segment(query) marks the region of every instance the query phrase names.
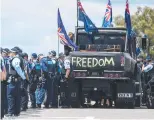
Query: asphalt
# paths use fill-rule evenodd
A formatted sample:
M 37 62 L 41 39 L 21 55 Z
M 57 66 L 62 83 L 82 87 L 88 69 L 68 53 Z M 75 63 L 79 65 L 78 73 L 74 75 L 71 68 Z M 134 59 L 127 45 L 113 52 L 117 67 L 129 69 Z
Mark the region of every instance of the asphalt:
M 150 119 L 154 120 L 154 110 L 145 108 L 146 107 L 140 107 L 142 108 L 128 109 L 92 109 L 64 109 L 60 108 L 56 109 L 43 109 L 45 108 L 37 109 L 29 109 L 25 112 L 21 112 L 21 114 L 19 117 L 5 118 L 4 120 L 8 119 L 27 120 L 63 120 L 98 120 L 115 119 L 123 119 L 121 120 L 128 119 L 136 119 L 143 120 Z

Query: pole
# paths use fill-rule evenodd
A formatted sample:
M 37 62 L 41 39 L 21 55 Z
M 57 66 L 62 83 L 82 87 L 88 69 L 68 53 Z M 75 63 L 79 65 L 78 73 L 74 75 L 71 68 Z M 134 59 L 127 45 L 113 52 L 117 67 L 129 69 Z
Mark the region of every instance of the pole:
M 77 28 L 78 26 L 78 0 L 77 1 Z
M 59 35 L 58 37 L 58 56 L 59 54 Z

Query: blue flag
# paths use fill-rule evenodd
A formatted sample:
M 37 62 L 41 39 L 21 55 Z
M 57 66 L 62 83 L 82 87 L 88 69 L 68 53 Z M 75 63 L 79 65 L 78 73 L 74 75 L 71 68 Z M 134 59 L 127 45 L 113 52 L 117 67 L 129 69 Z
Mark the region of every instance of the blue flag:
M 110 0 L 108 0 L 108 4 L 107 5 L 105 14 L 103 22 L 102 27 L 111 27 L 112 25 L 112 8 Z
M 78 0 L 78 4 L 77 2 L 78 6 L 78 10 L 79 12 L 78 16 L 78 20 L 83 22 L 84 24 L 85 31 L 89 33 L 90 32 L 97 31 L 97 28 L 87 15 L 83 8 L 82 4 L 81 4 L 80 0 Z
M 136 55 L 138 56 L 141 52 L 140 48 L 138 48 L 140 47 L 136 48 Z
M 126 4 L 125 15 L 125 21 L 127 30 L 128 38 L 130 38 L 132 30 L 131 21 L 130 13 L 129 8 L 128 0 L 126 0 Z
M 62 21 L 59 9 L 58 10 L 58 36 L 60 40 L 61 44 L 69 46 L 69 47 L 74 49 L 77 50 L 77 46 L 74 44 L 72 40 L 71 41 L 67 34 L 64 26 Z

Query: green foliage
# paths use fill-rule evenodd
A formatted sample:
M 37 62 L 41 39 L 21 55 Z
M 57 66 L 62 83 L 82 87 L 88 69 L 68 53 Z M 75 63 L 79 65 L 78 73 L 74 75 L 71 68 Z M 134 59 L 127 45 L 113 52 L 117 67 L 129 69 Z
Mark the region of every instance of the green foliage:
M 153 46 L 154 44 L 154 9 L 153 9 L 149 7 L 143 7 L 145 8 L 138 7 L 137 10 L 134 15 L 131 16 L 131 19 L 133 28 L 138 34 L 142 32 L 143 33 L 147 34 L 148 38 L 149 38 L 149 41 L 150 39 Z M 124 16 L 119 15 L 114 18 L 114 23 L 118 26 L 125 26 L 124 17 Z
M 117 26 L 124 26 L 124 17 L 121 15 L 119 15 L 114 18 L 114 22 L 116 25 Z
M 151 46 L 154 45 L 154 9 L 149 7 L 143 7 L 145 8 L 139 7 L 138 6 L 137 10 L 134 15 L 131 16 L 131 20 L 133 29 L 137 34 L 139 37 L 141 32 L 142 33 L 143 33 L 147 35 L 149 40 L 150 40 L 151 44 Z M 119 15 L 115 17 L 114 20 L 115 25 L 120 26 L 125 26 L 124 17 L 124 16 Z M 152 49 L 150 49 L 150 53 L 151 53 L 153 57 L 154 55 L 154 50 Z M 131 10 L 130 11 L 131 13 Z

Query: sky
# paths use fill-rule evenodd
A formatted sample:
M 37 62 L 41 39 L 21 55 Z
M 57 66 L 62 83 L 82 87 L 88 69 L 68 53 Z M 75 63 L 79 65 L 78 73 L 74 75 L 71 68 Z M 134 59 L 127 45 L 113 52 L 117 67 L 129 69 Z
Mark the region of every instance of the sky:
M 28 53 L 29 54 L 36 52 L 37 53 L 41 53 L 45 54 L 49 52 L 49 50 L 58 50 L 58 46 L 57 25 L 57 10 L 59 7 L 61 14 L 61 15 L 65 28 L 67 32 L 74 32 L 75 30 L 76 23 L 77 19 L 76 20 L 77 16 L 76 0 L 1 0 L 1 34 L 0 32 L 1 38 L 1 43 L 2 47 L 14 48 L 12 47 L 17 46 L 18 46 L 22 48 L 23 51 Z M 102 22 L 106 8 L 106 3 L 107 5 L 108 0 L 81 0 L 81 1 L 86 12 L 91 19 L 95 24 L 97 27 L 101 27 Z M 153 7 L 154 9 L 154 0 L 129 0 L 130 6 L 130 14 L 134 14 L 137 9 L 137 5 L 142 7 L 146 6 Z M 111 0 L 113 12 L 113 16 L 120 15 L 124 15 L 125 7 L 125 0 Z M 63 45 L 60 44 L 60 48 L 59 51 L 63 53 Z M 80 21 L 78 25 L 83 25 Z

